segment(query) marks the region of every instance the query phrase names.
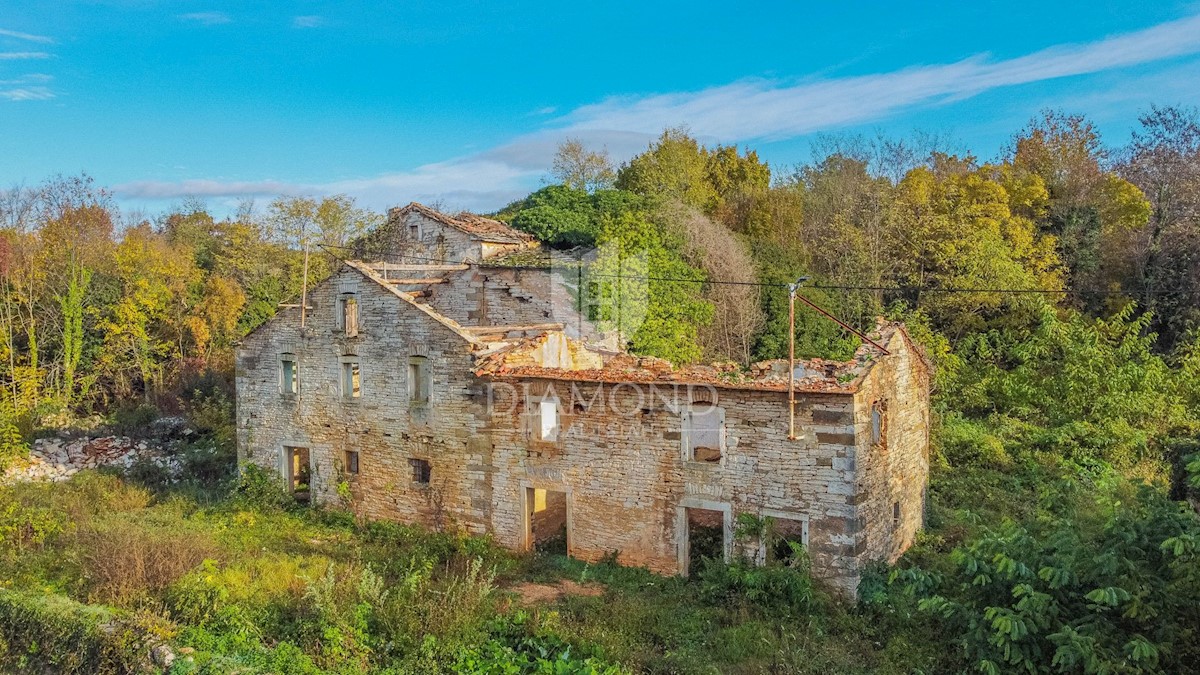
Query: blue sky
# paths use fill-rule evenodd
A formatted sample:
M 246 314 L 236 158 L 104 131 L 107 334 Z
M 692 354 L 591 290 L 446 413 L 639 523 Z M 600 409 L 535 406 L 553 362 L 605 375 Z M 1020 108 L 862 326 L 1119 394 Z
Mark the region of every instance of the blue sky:
M 486 211 L 540 186 L 557 141 L 570 135 L 607 148 L 618 161 L 638 151 L 665 126 L 685 124 L 704 141 L 751 145 L 776 168 L 804 161 L 815 133 L 907 134 L 916 128 L 953 136 L 961 146 L 989 159 L 1039 108 L 1054 107 L 1090 115 L 1110 143 L 1121 144 L 1149 104 L 1200 104 L 1200 2 L 929 2 L 916 9 L 898 4 L 609 2 L 587 5 L 481 2 L 235 2 L 176 0 L 0 0 L 0 186 L 37 183 L 53 174 L 87 172 L 114 190 L 124 207 L 155 212 L 188 196 L 200 196 L 219 212 L 247 196 L 347 193 L 373 209 L 418 200 Z

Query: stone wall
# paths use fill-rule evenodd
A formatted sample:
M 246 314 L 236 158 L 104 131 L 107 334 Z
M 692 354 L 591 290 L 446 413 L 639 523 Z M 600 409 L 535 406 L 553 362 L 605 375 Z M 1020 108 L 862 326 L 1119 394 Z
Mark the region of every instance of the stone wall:
M 299 327 L 299 309 L 286 309 L 243 341 L 237 356 L 237 420 L 240 457 L 283 473 L 285 447 L 305 447 L 311 451 L 313 498 L 322 501 L 336 501 L 338 482 L 345 481 L 351 489 L 354 511 L 371 518 L 395 519 L 438 527 L 456 524 L 477 535 L 487 530 L 491 503 L 488 475 L 491 449 L 484 413 L 482 386 L 474 379 L 469 344 L 453 331 L 355 271 L 345 268 L 310 291 L 310 311 L 304 328 Z M 412 403 L 408 394 L 408 356 L 426 356 L 432 374 L 429 404 Z M 349 338 L 337 324 L 337 297 L 344 292 L 356 292 L 359 306 L 359 336 Z M 342 395 L 339 380 L 343 359 L 357 355 L 361 370 L 361 397 L 353 400 Z M 293 353 L 298 364 L 299 394 L 280 394 L 280 354 Z M 429 485 L 415 484 L 410 459 L 426 459 L 432 466 Z M 359 473 L 352 477 L 344 472 L 347 451 L 359 452 Z
M 438 312 L 463 324 L 475 326 L 562 323 L 566 334 L 572 337 L 593 337 L 600 334 L 591 323 L 582 319 L 568 290 L 562 286 L 551 270 L 496 267 L 485 266 L 446 275 L 447 283 L 430 286 L 431 295 L 428 304 Z
M 858 555 L 865 547 L 863 531 L 857 525 L 854 425 L 855 399 L 848 395 L 797 395 L 797 440 L 787 440 L 787 393 L 743 390 L 660 386 L 652 393 L 647 386 L 537 381 L 504 383 L 495 387 L 494 424 L 495 456 L 493 530 L 499 542 L 518 549 L 523 546 L 522 490 L 532 487 L 568 493 L 571 555 L 593 562 L 616 550 L 620 562 L 668 574 L 681 572 L 682 507 L 725 510 L 729 527 L 740 512 L 808 521 L 809 547 L 817 574 L 848 590 L 857 585 Z M 692 401 L 712 402 L 725 410 L 726 449 L 719 464 L 685 460 L 679 404 Z M 555 443 L 534 440 L 528 412 L 546 394 L 561 400 L 563 432 Z M 745 542 L 752 556 L 758 542 Z
M 530 546 L 530 489 L 537 488 L 566 493 L 570 554 L 592 562 L 615 551 L 620 561 L 670 575 L 685 570 L 687 507 L 721 512 L 730 554 L 735 520 L 742 513 L 792 520 L 793 528 L 806 532 L 815 575 L 852 594 L 865 561 L 896 558 L 911 542 L 922 521 L 924 489 L 928 471 L 928 374 L 900 332 L 888 342 L 893 354 L 874 363 L 857 393 L 797 393 L 797 439 L 787 439 L 787 392 L 729 388 L 587 383 L 545 379 L 484 381 L 474 376 L 471 344 L 454 330 L 347 267 L 312 290 L 306 328 L 299 327 L 299 310 L 288 309 L 244 340 L 237 358 L 237 424 L 241 458 L 286 474 L 285 447 L 309 448 L 314 499 L 336 502 L 339 481 L 349 485 L 352 509 L 363 516 L 492 533 L 501 544 L 521 550 Z M 685 457 L 684 403 L 713 403 L 724 411 L 725 445 L 720 462 L 696 462 Z M 430 403 L 420 405 L 408 399 L 408 361 L 411 355 L 426 357 L 433 373 Z M 533 432 L 535 402 L 551 393 L 559 399 L 559 435 L 552 441 L 538 440 Z M 337 321 L 337 297 L 353 291 L 359 302 L 359 336 L 347 338 Z M 347 399 L 338 383 L 343 361 L 356 357 L 361 365 L 361 398 Z M 301 387 L 298 395 L 280 393 L 280 355 L 295 354 Z M 887 402 L 885 443 L 872 442 L 872 405 Z M 415 484 L 410 459 L 428 460 L 432 475 L 428 485 Z M 359 452 L 359 474 L 345 475 L 347 451 Z M 759 558 L 758 542 L 739 542 L 746 554 Z
M 926 489 L 929 471 L 930 391 L 929 370 L 906 337 L 898 330 L 886 346 L 893 355 L 876 363 L 867 376 L 856 397 L 855 427 L 858 440 L 858 491 L 861 500 L 859 516 L 866 534 L 865 558 L 893 562 L 911 545 L 924 522 Z M 886 408 L 882 438 L 879 443 L 873 443 L 872 408 L 882 402 Z
M 398 208 L 389 211 L 389 220 L 355 243 L 354 257 L 361 259 L 385 259 L 395 262 L 398 256 L 410 256 L 410 263 L 450 263 L 468 260 L 480 260 L 483 256 L 482 242 L 465 232 L 438 222 L 418 212 L 400 213 Z

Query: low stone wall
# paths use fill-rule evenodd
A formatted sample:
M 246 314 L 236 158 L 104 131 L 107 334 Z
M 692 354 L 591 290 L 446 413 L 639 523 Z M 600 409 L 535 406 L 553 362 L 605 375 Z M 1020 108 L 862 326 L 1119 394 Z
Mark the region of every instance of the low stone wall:
M 166 469 L 173 475 L 178 475 L 181 469 L 177 460 L 165 454 L 161 448 L 145 441 L 137 441 L 123 436 L 106 436 L 97 438 L 85 437 L 67 439 L 54 437 L 38 439 L 33 444 L 28 460 L 19 462 L 5 471 L 3 482 L 41 481 L 65 481 L 80 471 L 107 466 L 127 469 L 140 460 L 146 460 Z

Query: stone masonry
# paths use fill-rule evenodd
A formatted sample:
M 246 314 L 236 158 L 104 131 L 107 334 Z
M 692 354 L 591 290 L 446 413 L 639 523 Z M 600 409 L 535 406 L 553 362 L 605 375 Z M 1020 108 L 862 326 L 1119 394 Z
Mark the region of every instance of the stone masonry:
M 762 559 L 761 543 L 734 538 L 739 515 L 769 516 L 802 534 L 816 575 L 852 595 L 864 565 L 871 560 L 894 560 L 911 544 L 923 521 L 928 462 L 929 368 L 900 325 L 882 324 L 873 336 L 889 353 L 864 348 L 851 363 L 803 362 L 796 388 L 796 438 L 788 439 L 786 362 L 758 363 L 750 374 L 709 367 L 673 368 L 664 362 L 598 349 L 551 325 L 547 299 L 528 292 L 539 283 L 474 265 L 464 271 L 350 262 L 311 290 L 302 328 L 299 308 L 286 309 L 243 341 L 237 356 L 237 421 L 240 458 L 278 472 L 289 487 L 304 488 L 317 501 L 336 502 L 348 492 L 350 507 L 362 516 L 491 534 L 504 546 L 527 551 L 539 535 L 532 522 L 566 522 L 568 554 L 591 562 L 614 553 L 620 562 L 666 574 L 687 573 L 690 509 L 720 514 L 725 555 Z M 407 217 L 420 217 L 422 236 L 451 240 L 464 232 L 410 205 Z M 429 294 L 417 294 L 383 275 L 448 278 Z M 437 260 L 451 264 L 488 254 L 477 240 Z M 520 240 L 493 225 L 471 220 L 492 238 Z M 346 299 L 354 301 L 357 331 L 346 329 Z M 718 449 L 692 452 L 701 437 Z M 535 516 L 547 504 L 566 513 Z

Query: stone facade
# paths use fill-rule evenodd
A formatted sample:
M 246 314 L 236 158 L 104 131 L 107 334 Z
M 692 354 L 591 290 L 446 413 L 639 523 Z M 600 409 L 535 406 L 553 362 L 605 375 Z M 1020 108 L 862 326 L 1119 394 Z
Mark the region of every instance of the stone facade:
M 365 259 L 406 259 L 411 262 L 445 263 L 482 260 L 535 247 L 537 242 L 528 235 L 511 229 L 497 221 L 470 214 L 450 216 L 413 202 L 407 206 L 388 210 L 387 222 L 353 245 L 354 257 Z
M 488 338 L 473 327 L 544 322 L 545 299 L 520 297 L 517 272 L 490 272 L 474 267 L 439 287 L 426 303 L 381 279 L 368 265 L 350 263 L 312 290 L 303 328 L 298 309 L 286 309 L 243 342 L 237 358 L 237 419 L 240 458 L 279 472 L 291 487 L 299 485 L 295 453 L 310 464 L 301 474 L 314 500 L 336 503 L 339 483 L 349 488 L 349 506 L 362 516 L 491 534 L 504 546 L 527 551 L 542 532 L 566 520 L 568 554 L 592 562 L 615 552 L 619 561 L 669 575 L 688 570 L 690 508 L 721 519 L 725 554 L 763 558 L 760 541 L 734 541 L 735 522 L 741 514 L 771 517 L 806 543 L 816 575 L 851 594 L 866 561 L 895 559 L 912 541 L 922 522 L 928 465 L 929 369 L 899 326 L 878 334 L 890 355 L 870 355 L 825 371 L 796 386 L 796 437 L 789 440 L 786 381 L 693 376 L 699 370 L 648 369 L 649 360 L 594 351 L 559 330 L 532 339 Z M 354 298 L 358 335 L 347 336 L 344 302 Z M 286 380 L 284 360 L 294 364 L 297 386 Z M 541 515 L 544 504 L 561 505 L 565 513 Z

